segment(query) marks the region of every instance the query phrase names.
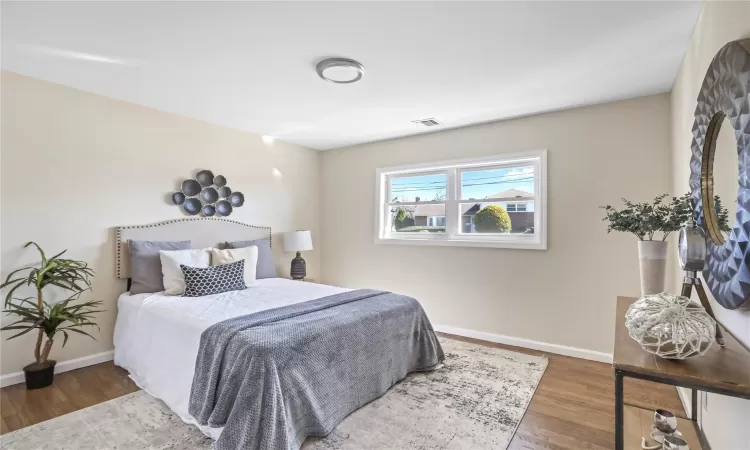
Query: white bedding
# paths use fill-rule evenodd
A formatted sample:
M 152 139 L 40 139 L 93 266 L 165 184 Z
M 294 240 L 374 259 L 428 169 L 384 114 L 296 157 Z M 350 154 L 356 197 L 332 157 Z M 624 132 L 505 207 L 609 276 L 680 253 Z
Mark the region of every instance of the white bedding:
M 350 289 L 278 278 L 260 279 L 253 286 L 245 290 L 194 298 L 166 295 L 162 292 L 151 294 L 122 294 L 118 300 L 118 314 L 114 336 L 114 363 L 129 371 L 132 379 L 143 389 L 155 397 L 160 399 L 185 422 L 197 424 L 188 412 L 189 398 L 201 334 L 207 327 L 229 318 L 345 292 Z M 215 440 L 221 432 L 220 428 L 198 427 Z

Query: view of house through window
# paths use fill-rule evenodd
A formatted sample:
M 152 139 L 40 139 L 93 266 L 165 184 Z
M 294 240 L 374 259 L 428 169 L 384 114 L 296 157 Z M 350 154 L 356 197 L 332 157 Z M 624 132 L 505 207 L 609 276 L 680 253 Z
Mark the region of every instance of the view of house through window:
M 463 201 L 469 200 L 473 202 L 461 203 L 461 233 L 534 233 L 534 166 L 522 166 L 460 171 L 460 198 Z
M 448 177 L 446 173 L 412 176 L 390 177 L 389 182 L 391 197 L 391 230 L 399 233 L 422 232 L 445 232 L 446 201 Z
M 379 239 L 424 239 L 464 241 L 480 239 L 484 242 L 494 239 L 505 242 L 514 236 L 535 237 L 541 224 L 536 207 L 542 200 L 538 179 L 542 158 L 538 156 L 505 161 L 500 158 L 496 161 L 459 164 L 442 167 L 438 164 L 434 167 L 421 167 L 381 173 L 378 180 L 382 194 L 381 203 L 383 213 Z

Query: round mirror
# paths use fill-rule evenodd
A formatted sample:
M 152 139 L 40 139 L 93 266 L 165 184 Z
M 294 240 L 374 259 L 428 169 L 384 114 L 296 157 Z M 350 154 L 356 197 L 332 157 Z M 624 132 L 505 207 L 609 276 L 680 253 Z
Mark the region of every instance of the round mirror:
M 718 51 L 708 68 L 696 100 L 695 119 L 692 129 L 693 137 L 692 146 L 690 185 L 694 220 L 707 234 L 705 264 L 702 275 L 715 300 L 724 308 L 733 309 L 750 306 L 750 208 L 750 123 L 747 119 L 750 108 L 750 38 L 728 43 Z
M 703 155 L 704 160 L 703 175 L 701 181 L 702 198 L 705 202 L 706 230 L 714 244 L 721 245 L 728 241 L 735 219 L 735 207 L 737 202 L 739 186 L 739 175 L 738 147 L 733 127 L 729 120 L 723 112 L 717 112 L 710 123 L 706 135 L 706 142 Z

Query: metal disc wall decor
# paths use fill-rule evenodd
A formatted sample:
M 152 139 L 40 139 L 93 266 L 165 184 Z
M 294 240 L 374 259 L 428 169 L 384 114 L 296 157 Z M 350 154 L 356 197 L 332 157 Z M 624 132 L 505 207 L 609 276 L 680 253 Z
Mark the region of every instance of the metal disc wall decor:
M 228 198 L 231 194 L 232 192 L 230 188 L 226 186 L 225 186 L 218 188 L 218 193 L 221 198 Z
M 208 204 L 203 206 L 202 211 L 203 216 L 208 217 L 214 216 L 215 214 L 215 208 L 212 204 Z
M 183 181 L 181 190 L 184 195 L 188 197 L 191 197 L 199 194 L 201 190 L 201 184 L 195 180 L 191 179 Z
M 190 215 L 197 215 L 201 210 L 201 201 L 196 198 L 188 198 L 183 205 L 184 210 Z
M 196 180 L 201 184 L 201 186 L 207 187 L 212 185 L 214 177 L 213 172 L 209 170 L 203 170 L 198 172 L 196 176 Z
M 238 191 L 234 192 L 227 184 L 227 179 L 222 175 L 215 175 L 209 170 L 201 170 L 196 175 L 195 179 L 189 179 L 182 182 L 180 191 L 172 193 L 172 202 L 183 209 L 189 215 L 201 214 L 207 218 L 216 215 L 229 216 L 235 208 L 241 207 L 244 203 L 244 195 Z
M 212 187 L 207 187 L 202 190 L 201 194 L 201 198 L 205 203 L 212 204 L 218 201 L 219 195 L 216 189 Z
M 229 201 L 233 207 L 241 207 L 244 203 L 244 195 L 240 192 L 233 192 L 229 197 Z
M 749 306 L 750 292 L 750 39 L 729 42 L 717 53 L 708 69 L 698 96 L 693 132 L 690 185 L 696 222 L 705 230 L 708 237 L 715 233 L 715 216 L 708 206 L 713 204 L 706 196 L 712 192 L 713 180 L 713 153 L 719 128 L 725 116 L 734 129 L 738 152 L 739 186 L 734 225 L 728 240 L 707 238 L 707 258 L 703 276 L 716 301 L 725 308 L 732 309 Z
M 181 192 L 176 192 L 172 194 L 172 200 L 175 205 L 181 205 L 185 202 L 186 198 L 186 196 Z
M 230 215 L 233 209 L 231 204 L 227 201 L 226 200 L 222 200 L 216 203 L 216 211 L 219 215 L 223 216 L 227 216 Z

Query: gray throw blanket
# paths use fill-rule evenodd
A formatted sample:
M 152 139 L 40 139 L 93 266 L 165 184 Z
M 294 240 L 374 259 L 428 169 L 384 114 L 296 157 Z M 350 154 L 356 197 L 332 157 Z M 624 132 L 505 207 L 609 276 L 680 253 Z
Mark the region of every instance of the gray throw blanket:
M 424 311 L 415 299 L 387 292 L 368 290 L 358 290 L 225 320 L 206 329 L 202 334 L 190 398 L 189 413 L 201 424 L 224 428 L 214 447 L 220 450 L 252 449 L 297 450 L 308 436 L 324 436 L 331 432 L 347 415 L 380 396 L 410 372 L 435 368 L 444 358 L 443 350 Z

